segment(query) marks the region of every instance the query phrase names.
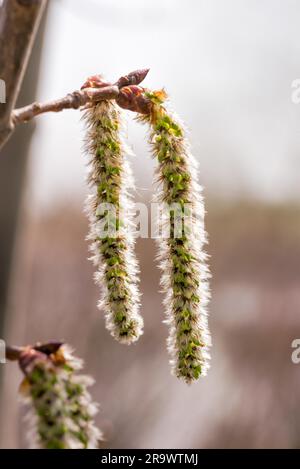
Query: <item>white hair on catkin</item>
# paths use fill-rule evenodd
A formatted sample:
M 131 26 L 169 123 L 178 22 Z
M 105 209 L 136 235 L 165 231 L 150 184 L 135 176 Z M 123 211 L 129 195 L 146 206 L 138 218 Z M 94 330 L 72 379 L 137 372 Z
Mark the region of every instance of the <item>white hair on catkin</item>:
M 147 96 L 152 102 L 152 109 L 149 115 L 137 117 L 140 121 L 150 123 L 150 141 L 154 157 L 158 159 L 158 166 L 156 170 L 156 181 L 159 186 L 159 192 L 156 197 L 156 201 L 169 207 L 177 204 L 183 212 L 188 207 L 190 214 L 190 224 L 188 228 L 184 223 L 184 230 L 181 237 L 174 236 L 175 215 L 171 215 L 170 210 L 164 211 L 160 224 L 160 228 L 164 233 L 168 225 L 172 226 L 171 236 L 167 238 L 157 237 L 158 257 L 162 272 L 161 283 L 165 296 L 164 303 L 167 323 L 169 327 L 169 336 L 167 341 L 172 371 L 175 375 L 189 383 L 206 374 L 209 367 L 209 349 L 211 342 L 207 319 L 207 307 L 210 297 L 208 280 L 210 276 L 206 262 L 207 256 L 203 249 L 206 239 L 206 235 L 204 227 L 204 204 L 202 194 L 202 189 L 198 182 L 197 173 L 197 162 L 191 154 L 184 127 L 176 115 L 166 110 L 161 103 L 166 96 L 161 92 L 147 92 Z
M 78 374 L 82 367 L 82 360 L 75 358 L 68 347 L 63 345 L 56 354 L 49 356 L 38 352 L 35 357 L 29 350 L 27 359 L 25 350 L 22 358 L 26 364 L 24 371 L 26 376 L 20 388 L 22 400 L 26 405 L 27 411 L 25 418 L 28 425 L 28 440 L 31 448 L 50 449 L 96 449 L 103 438 L 102 432 L 95 426 L 94 418 L 98 410 L 98 405 L 94 403 L 88 389 L 95 381 L 89 376 Z
M 90 225 L 90 232 L 87 239 L 91 242 L 90 249 L 92 254 L 91 259 L 96 267 L 95 280 L 102 290 L 102 297 L 98 304 L 99 308 L 105 310 L 106 326 L 112 336 L 122 343 L 129 344 L 137 340 L 143 331 L 143 320 L 139 313 L 140 297 L 138 289 L 138 269 L 137 262 L 134 252 L 134 238 L 133 207 L 131 192 L 134 188 L 134 183 L 127 156 L 129 151 L 123 139 L 120 112 L 115 103 L 106 100 L 86 109 L 84 117 L 87 123 L 86 150 L 90 157 L 88 181 L 91 193 L 87 198 L 86 207 Z M 113 235 L 104 233 L 102 224 L 105 219 L 103 214 L 99 214 L 99 208 L 102 204 L 112 206 L 116 212 L 116 230 Z

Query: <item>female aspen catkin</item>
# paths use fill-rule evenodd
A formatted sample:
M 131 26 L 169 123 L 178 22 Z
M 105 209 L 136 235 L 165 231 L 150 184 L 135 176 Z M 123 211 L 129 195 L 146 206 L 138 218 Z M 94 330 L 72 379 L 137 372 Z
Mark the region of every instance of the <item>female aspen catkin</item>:
M 19 362 L 20 366 L 25 376 L 20 389 L 23 399 L 30 408 L 27 416 L 30 426 L 30 442 L 33 447 L 45 449 L 87 449 L 96 448 L 98 441 L 102 439 L 101 433 L 94 425 L 93 419 L 98 407 L 92 401 L 87 389 L 93 382 L 93 378 L 76 374 L 82 367 L 82 361 L 74 357 L 67 346 L 59 344 L 58 350 L 51 354 L 27 346 L 20 355 Z
M 87 201 L 87 208 L 90 224 L 90 233 L 88 238 L 91 242 L 92 259 L 97 269 L 95 277 L 96 283 L 104 289 L 103 297 L 98 308 L 104 308 L 106 315 L 106 324 L 113 337 L 122 343 L 129 344 L 137 340 L 142 333 L 143 321 L 139 313 L 139 294 L 137 286 L 137 263 L 133 252 L 134 245 L 132 215 L 132 205 L 128 190 L 133 188 L 133 183 L 130 168 L 126 159 L 126 147 L 120 135 L 121 128 L 120 117 L 120 112 L 116 104 L 110 101 L 103 101 L 86 108 L 85 117 L 88 127 L 86 142 L 90 160 L 89 184 L 92 192 Z M 110 232 L 111 227 L 115 228 L 115 233 Z
M 169 228 L 169 236 L 164 239 L 158 239 L 160 266 L 163 272 L 161 283 L 166 294 L 164 303 L 166 308 L 167 323 L 170 327 L 170 332 L 168 340 L 168 347 L 171 357 L 172 370 L 179 377 L 189 383 L 206 374 L 208 368 L 210 337 L 207 322 L 206 308 L 209 297 L 208 279 L 209 275 L 207 266 L 205 264 L 206 256 L 202 249 L 205 238 L 203 218 L 204 210 L 201 188 L 197 181 L 197 168 L 196 163 L 190 152 L 183 128 L 176 117 L 169 113 L 162 104 L 166 97 L 165 91 L 150 92 L 145 89 L 145 95 L 151 103 L 150 112 L 139 116 L 138 120 L 149 123 L 151 128 L 150 142 L 152 146 L 153 154 L 158 160 L 157 175 L 161 188 L 161 192 L 158 197 L 159 202 L 166 205 L 170 208 L 179 207 L 182 214 L 179 218 L 184 216 L 189 215 L 191 222 L 190 226 L 186 226 L 185 219 L 182 233 L 176 233 L 175 223 L 178 219 L 178 209 L 169 210 L 164 222 L 168 222 Z

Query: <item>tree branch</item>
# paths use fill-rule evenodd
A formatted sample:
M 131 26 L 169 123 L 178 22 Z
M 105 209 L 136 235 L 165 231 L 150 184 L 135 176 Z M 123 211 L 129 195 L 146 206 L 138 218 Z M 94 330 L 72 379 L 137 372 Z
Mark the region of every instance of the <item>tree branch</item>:
M 5 358 L 10 361 L 15 361 L 19 360 L 19 358 L 24 349 L 24 347 L 12 346 L 6 346 L 5 353 Z
M 35 102 L 29 105 L 13 111 L 11 118 L 13 126 L 23 122 L 27 122 L 40 114 L 50 112 L 59 112 L 65 109 L 77 109 L 90 103 L 97 102 L 103 100 L 113 99 L 117 97 L 119 93 L 119 87 L 112 85 L 101 88 L 87 88 L 83 90 L 78 90 L 71 93 L 62 98 L 44 103 L 39 103 Z
M 57 352 L 57 351 L 63 344 L 63 342 L 57 341 L 50 341 L 52 342 L 42 343 L 38 343 L 33 346 L 32 345 L 20 347 L 21 346 L 6 346 L 5 352 L 5 356 L 7 360 L 12 361 L 17 361 L 19 360 L 21 355 L 25 350 L 29 350 L 31 349 L 45 354 L 46 355 L 50 355 L 53 353 Z
M 143 69 L 132 72 L 127 75 L 123 76 L 114 84 L 109 83 L 104 81 L 101 75 L 94 75 L 87 79 L 81 89 L 68 94 L 62 98 L 43 103 L 35 102 L 22 108 L 16 109 L 11 112 L 9 124 L 10 133 L 11 133 L 17 124 L 28 122 L 35 117 L 41 114 L 49 112 L 59 112 L 65 109 L 76 109 L 93 104 L 102 100 L 108 100 L 115 99 L 120 106 L 126 109 L 130 109 L 139 112 L 143 112 L 143 107 L 135 107 L 135 102 L 134 98 L 138 89 L 139 95 L 143 89 L 137 86 L 142 82 L 148 73 L 149 69 Z M 0 149 L 1 147 L 1 134 L 0 136 Z

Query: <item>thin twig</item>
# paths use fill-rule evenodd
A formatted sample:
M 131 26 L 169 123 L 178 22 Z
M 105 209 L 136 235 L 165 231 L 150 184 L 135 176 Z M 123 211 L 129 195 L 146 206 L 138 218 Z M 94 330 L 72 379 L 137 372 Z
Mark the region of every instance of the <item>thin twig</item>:
M 117 97 L 119 93 L 119 88 L 113 85 L 102 88 L 88 88 L 70 93 L 63 98 L 43 103 L 35 102 L 27 106 L 14 110 L 12 114 L 12 121 L 13 125 L 21 123 L 27 122 L 40 114 L 50 112 L 59 112 L 65 109 L 76 109 L 87 104 L 103 100 L 113 99 Z
M 7 360 L 14 361 L 19 360 L 20 356 L 24 349 L 24 347 L 14 346 L 6 346 L 5 351 L 5 356 Z
M 77 109 L 83 106 L 104 100 L 117 99 L 123 87 L 133 87 L 139 84 L 146 76 L 149 70 L 147 69 L 133 71 L 127 75 L 121 77 L 114 85 L 103 81 L 100 75 L 96 75 L 89 78 L 85 83 L 81 89 L 68 94 L 63 98 L 43 103 L 39 103 L 35 102 L 27 106 L 13 110 L 11 117 L 11 123 L 13 127 L 17 124 L 26 122 L 43 113 L 52 112 L 59 112 L 65 109 Z
M 16 346 L 6 346 L 5 351 L 5 356 L 7 360 L 12 361 L 16 361 L 20 359 L 22 353 L 26 350 L 34 350 L 45 354 L 46 355 L 50 355 L 58 350 L 64 343 L 60 341 L 52 341 L 45 343 L 38 343 L 34 345 L 22 346 L 24 347 Z

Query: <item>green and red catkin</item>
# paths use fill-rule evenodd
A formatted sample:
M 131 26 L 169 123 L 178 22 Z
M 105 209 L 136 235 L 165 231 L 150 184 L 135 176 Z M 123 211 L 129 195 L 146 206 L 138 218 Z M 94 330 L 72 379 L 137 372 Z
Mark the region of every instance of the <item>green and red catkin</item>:
M 158 238 L 160 266 L 163 272 L 161 282 L 166 295 L 164 303 L 166 308 L 167 322 L 170 328 L 168 347 L 171 357 L 172 368 L 175 375 L 189 383 L 206 374 L 209 367 L 209 356 L 210 336 L 207 323 L 207 314 L 206 309 L 209 297 L 208 279 L 209 275 L 203 245 L 206 239 L 204 228 L 204 206 L 200 186 L 197 181 L 197 163 L 191 154 L 183 126 L 175 116 L 167 111 L 163 104 L 166 97 L 164 91 L 156 92 L 145 91 L 145 95 L 151 103 L 150 112 L 139 116 L 138 120 L 149 123 L 151 129 L 150 140 L 154 157 L 158 162 L 157 177 L 161 190 L 157 199 L 159 203 L 170 209 L 165 212 L 163 224 L 169 224 L 169 236 L 165 238 Z M 183 226 L 183 231 L 179 234 L 175 232 L 177 218 L 182 216 Z M 189 219 L 189 223 L 185 223 L 185 219 Z
M 166 110 L 163 104 L 166 97 L 164 92 L 151 92 L 137 85 L 139 80 L 130 81 L 128 77 L 119 87 L 119 94 L 115 103 L 105 101 L 87 108 L 86 117 L 89 128 L 87 138 L 88 148 L 91 158 L 90 185 L 94 192 L 88 202 L 91 232 L 93 259 L 98 269 L 96 280 L 105 286 L 104 305 L 106 311 L 107 325 L 113 336 L 122 342 L 131 343 L 142 333 L 142 320 L 138 312 L 139 295 L 137 291 L 136 262 L 133 253 L 132 230 L 123 227 L 133 228 L 130 217 L 126 216 L 123 210 L 129 202 L 126 179 L 130 173 L 125 167 L 124 148 L 120 135 L 119 111 L 116 105 L 137 112 L 139 121 L 148 123 L 151 129 L 150 140 L 154 155 L 158 161 L 157 173 L 161 191 L 156 201 L 164 205 L 163 228 L 169 227 L 169 236 L 158 239 L 160 266 L 163 272 L 161 283 L 166 294 L 165 303 L 167 319 L 170 329 L 168 343 L 173 372 L 188 383 L 206 374 L 209 367 L 210 334 L 208 329 L 206 308 L 209 300 L 208 271 L 203 246 L 206 240 L 204 226 L 204 207 L 201 187 L 197 182 L 197 164 L 190 152 L 185 130 L 176 116 Z M 117 209 L 117 236 L 100 236 L 99 222 L 105 219 L 104 211 L 99 212 L 99 206 L 104 203 L 113 204 Z M 178 234 L 178 219 L 182 222 L 183 230 Z M 110 218 L 105 225 L 112 223 Z M 93 76 L 89 86 L 93 83 Z
M 88 449 L 97 448 L 99 442 L 102 438 L 101 432 L 94 425 L 94 416 L 97 412 L 97 406 L 93 403 L 87 388 L 93 383 L 93 379 L 88 376 L 81 375 L 77 373 L 82 367 L 82 361 L 74 357 L 67 346 L 62 345 L 56 352 L 49 355 L 28 347 L 22 353 L 19 360 L 20 366 L 25 376 L 21 386 L 21 394 L 24 401 L 29 407 L 27 418 L 30 426 L 29 441 L 33 448 L 50 449 Z
M 88 127 L 86 139 L 87 152 L 90 156 L 90 170 L 88 180 L 91 192 L 86 205 L 90 223 L 90 233 L 88 238 L 91 242 L 92 259 L 97 269 L 95 277 L 96 282 L 103 291 L 102 299 L 99 304 L 99 308 L 104 309 L 107 328 L 119 342 L 129 344 L 137 340 L 142 333 L 143 321 L 139 313 L 139 299 L 137 270 L 137 263 L 134 253 L 134 243 L 132 217 L 132 205 L 130 193 L 134 186 L 126 155 L 127 150 L 121 136 L 120 110 L 114 102 L 108 101 L 103 101 L 88 108 L 85 112 L 85 118 Z

